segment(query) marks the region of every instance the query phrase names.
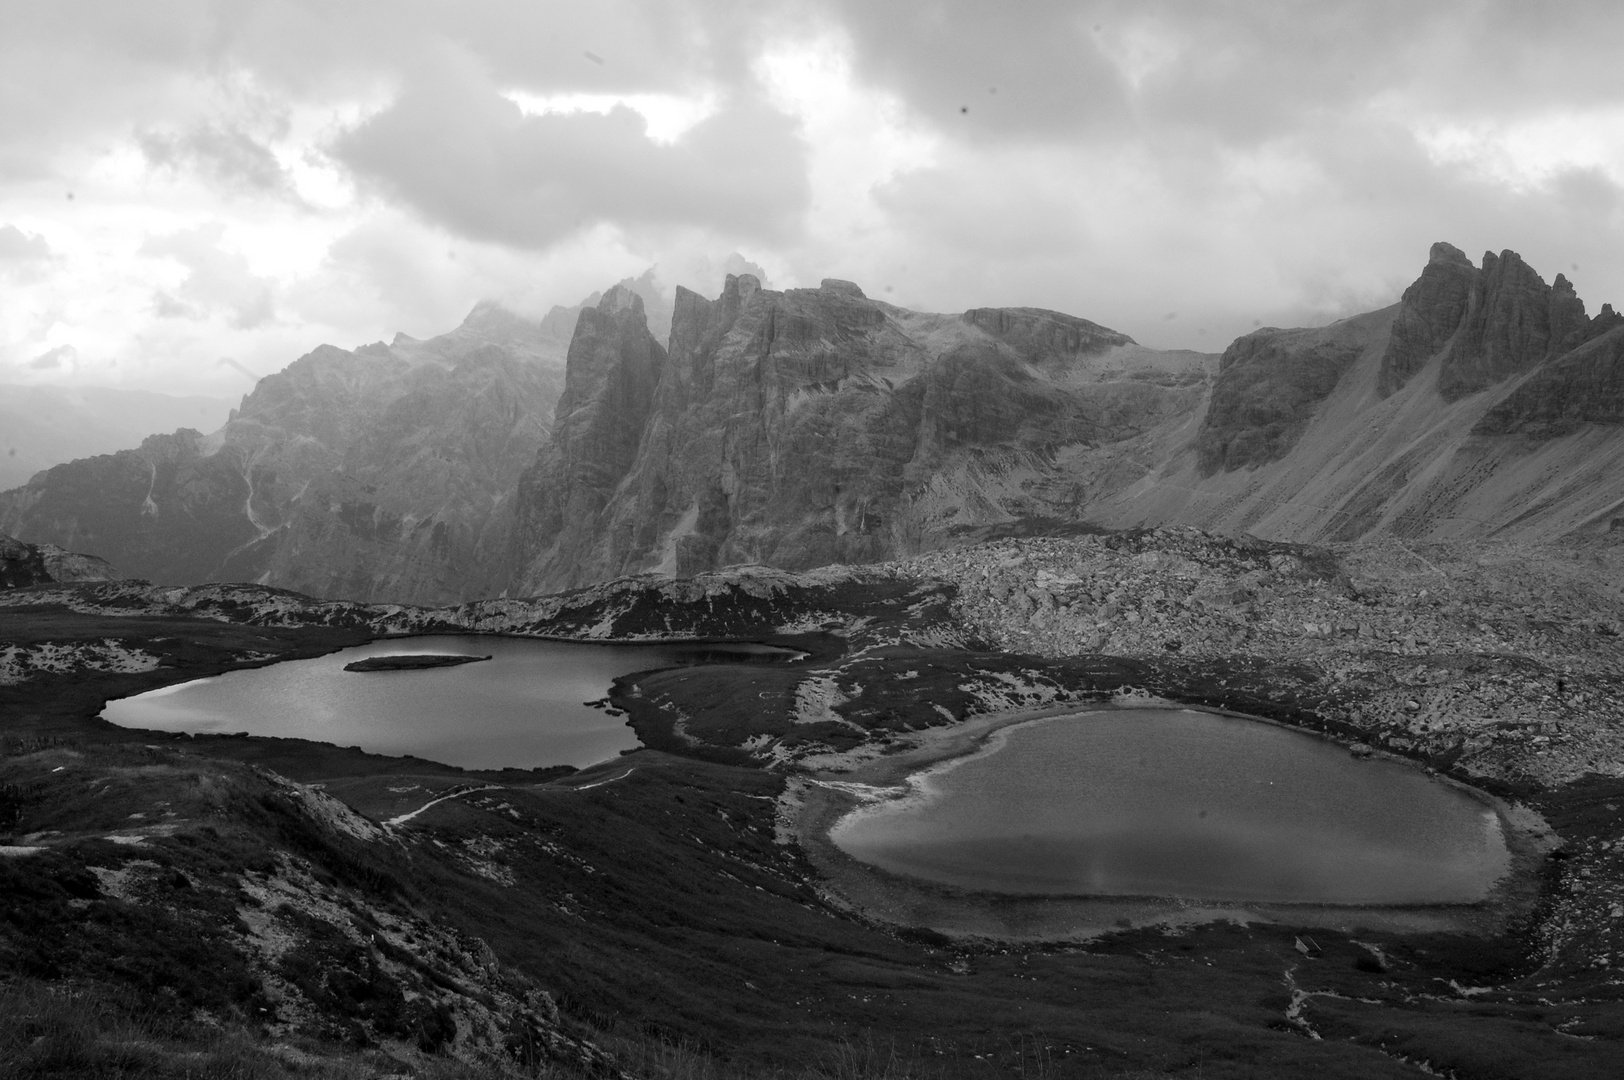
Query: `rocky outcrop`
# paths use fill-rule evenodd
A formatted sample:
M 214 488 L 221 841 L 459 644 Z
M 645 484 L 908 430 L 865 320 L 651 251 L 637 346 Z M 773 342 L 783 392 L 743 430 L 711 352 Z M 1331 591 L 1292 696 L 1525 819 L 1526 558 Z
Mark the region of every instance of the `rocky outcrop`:
M 1592 324 L 1572 286 L 1561 273 L 1550 286 L 1513 251 L 1485 252 L 1481 269 L 1474 268 L 1462 252 L 1447 243 L 1433 244 L 1428 266 L 1404 294 L 1382 362 L 1378 386 L 1385 397 L 1401 387 L 1432 358 L 1442 353 L 1436 388 L 1447 402 L 1485 389 L 1568 352 L 1593 335 Z
M 55 582 L 66 583 L 109 581 L 116 576 L 111 566 L 102 559 L 67 551 L 53 545 L 39 545 L 27 544 L 0 533 L 0 590 Z
M 192 429 L 149 438 L 136 449 L 64 463 L 37 475 L 25 487 L 0 494 L 0 527 L 28 541 L 95 553 L 132 575 L 166 583 L 255 580 L 323 596 L 394 602 L 448 603 L 501 591 L 512 531 L 514 492 L 520 473 L 544 442 L 565 372 L 553 329 L 482 303 L 454 332 L 426 342 L 402 337 L 349 351 L 324 345 L 258 384 L 221 431 L 208 437 Z
M 1531 439 L 1549 439 L 1571 434 L 1583 424 L 1624 425 L 1624 324 L 1615 326 L 1534 373 L 1485 414 L 1472 431 L 1481 435 L 1518 434 Z
M 1440 242 L 1432 245 L 1428 263 L 1417 280 L 1403 293 L 1381 366 L 1379 384 L 1381 395 L 1387 396 L 1404 385 L 1423 365 L 1449 342 L 1466 314 L 1477 271 L 1463 251 L 1449 244 Z
M 1266 328 L 1238 339 L 1223 353 L 1207 413 L 1196 441 L 1199 468 L 1204 476 L 1281 459 L 1292 450 L 1316 411 L 1368 345 L 1368 335 L 1356 332 L 1361 328 L 1338 323 L 1328 328 L 1285 330 Z
M 667 355 L 648 330 L 642 298 L 618 284 L 594 307 L 582 311 L 567 357 L 565 388 L 556 408 L 552 438 L 518 483 L 519 526 L 514 538 L 521 563 L 560 559 L 592 545 L 605 508 L 634 462 Z
M 1497 257 L 1487 252 L 1468 301 L 1468 315 L 1444 357 L 1438 379 L 1438 390 L 1446 400 L 1453 400 L 1529 370 L 1551 357 L 1562 354 L 1582 341 L 1588 325 L 1583 306 L 1562 274 L 1549 286 L 1516 253 L 1507 250 Z
M 1136 344 L 1129 337 L 1085 319 L 1036 308 L 983 308 L 966 311 L 962 319 L 1014 348 L 1028 362 L 1038 362 L 1047 358 L 1071 358 L 1098 354 L 1112 347 Z
M 1441 243 L 1400 304 L 1313 330 L 1276 331 L 1242 337 L 1227 353 L 1200 431 L 1191 442 L 1175 424 L 1152 429 L 1133 449 L 1113 454 L 1117 470 L 1141 469 L 1131 482 L 1095 495 L 1084 514 L 1099 526 L 1135 526 L 1179 523 L 1285 541 L 1355 543 L 1386 535 L 1419 540 L 1512 539 L 1535 542 L 1606 531 L 1624 503 L 1624 395 L 1620 385 L 1621 318 L 1608 306 L 1592 320 L 1562 276 L 1549 286 L 1512 252 L 1486 256 L 1482 270 L 1469 266 L 1457 250 Z M 1332 341 L 1340 348 L 1328 357 L 1317 352 Z
M 1132 437 L 1153 423 L 1196 408 L 1204 381 L 1197 356 L 1194 377 L 1171 385 L 1131 376 L 1174 363 L 1145 349 L 1121 360 L 1132 340 L 1091 322 L 1037 309 L 981 309 L 958 316 L 918 314 L 868 299 L 856 284 L 829 278 L 818 289 L 766 290 L 749 274 L 730 277 L 715 301 L 678 289 L 668 352 L 646 415 L 637 396 L 625 393 L 621 407 L 608 404 L 615 387 L 643 387 L 651 371 L 645 344 L 624 352 L 635 335 L 621 329 L 605 349 L 585 319 L 571 352 L 569 410 L 561 404 L 554 441 L 528 476 L 519 497 L 526 533 L 516 546 L 515 590 L 544 593 L 647 569 L 682 575 L 746 561 L 788 568 L 870 562 L 940 542 L 954 529 L 1031 514 L 1036 482 L 1059 471 L 1058 452 Z M 590 461 L 567 447 L 612 416 L 627 430 Z M 1075 484 L 1043 507 L 1066 517 L 1077 509 Z M 613 355 L 628 369 L 616 382 L 586 358 Z M 595 398 L 603 401 L 566 429 L 566 422 Z
M 38 547 L 20 542 L 10 536 L 0 535 L 0 590 L 46 583 L 54 580 L 47 571 L 43 556 Z
M 92 582 L 115 580 L 120 576 L 115 568 L 105 560 L 91 555 L 68 551 L 52 544 L 41 544 L 39 549 L 45 563 L 46 569 L 52 580 L 65 583 Z

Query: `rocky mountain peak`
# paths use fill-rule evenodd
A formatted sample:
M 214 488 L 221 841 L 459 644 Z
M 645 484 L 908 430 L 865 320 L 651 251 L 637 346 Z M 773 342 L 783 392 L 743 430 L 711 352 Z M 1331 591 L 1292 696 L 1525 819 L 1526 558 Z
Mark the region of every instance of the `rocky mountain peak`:
M 1444 241 L 1432 244 L 1428 263 L 1417 280 L 1404 291 L 1381 366 L 1378 381 L 1379 392 L 1385 397 L 1401 388 L 1427 360 L 1438 353 L 1454 335 L 1465 315 L 1478 272 L 1464 252 Z
M 1512 375 L 1524 373 L 1551 357 L 1567 351 L 1579 343 L 1588 324 L 1581 302 L 1564 280 L 1560 290 L 1548 285 L 1517 253 L 1506 249 L 1497 256 L 1487 251 L 1469 298 L 1469 311 L 1444 358 L 1437 387 L 1447 401 L 1484 389 Z
M 484 299 L 476 302 L 460 325 L 467 327 L 475 327 L 489 324 L 493 322 L 504 322 L 516 318 L 495 300 Z
M 644 318 L 644 303 L 642 297 L 623 282 L 610 288 L 597 303 L 596 308 L 599 312 L 611 315 L 619 315 L 625 313 L 634 313 L 637 318 Z
M 1449 243 L 1440 241 L 1433 244 L 1429 252 L 1429 266 L 1435 264 L 1457 264 L 1470 269 L 1475 269 L 1469 257 L 1460 249 Z
M 1591 320 L 1590 326 L 1586 333 L 1587 340 L 1592 339 L 1610 331 L 1624 324 L 1624 316 L 1616 312 L 1610 303 L 1604 303 L 1595 318 Z
M 719 299 L 725 302 L 729 301 L 742 305 L 748 302 L 750 298 L 764 291 L 760 280 L 755 274 L 743 273 L 741 274 L 728 274 L 725 279 L 721 297 Z
M 668 355 L 649 330 L 642 297 L 625 282 L 608 289 L 596 306 L 581 311 L 567 354 L 565 389 L 558 401 L 551 440 L 518 480 L 518 527 L 513 544 L 513 557 L 519 567 L 584 548 L 612 495 L 633 464 Z M 685 290 L 678 289 L 679 310 Z
M 1194 408 L 1201 391 L 1133 377 L 1072 380 L 1070 358 L 1133 341 L 1085 319 L 1039 309 L 985 309 L 961 317 L 910 312 L 869 299 L 855 283 L 827 278 L 816 288 L 764 289 L 754 273 L 729 274 L 715 299 L 677 288 L 668 357 L 659 369 L 648 360 L 658 346 L 623 328 L 598 327 L 602 314 L 584 313 L 570 352 L 569 381 L 550 443 L 524 478 L 517 499 L 520 518 L 512 591 L 521 595 L 569 589 L 632 572 L 686 575 L 744 562 L 791 568 L 874 561 L 897 551 L 941 542 L 960 524 L 1008 517 L 1001 499 L 1029 508 L 1034 495 L 1008 475 L 1024 476 L 1056 448 L 1127 439 L 1163 416 Z M 1054 497 L 1073 500 L 1078 487 L 1067 484 Z
M 1436 388 L 1450 402 L 1531 369 L 1593 337 L 1591 322 L 1570 282 L 1560 273 L 1550 286 L 1515 251 L 1485 252 L 1480 268 L 1474 267 L 1459 249 L 1442 242 L 1432 245 L 1428 263 L 1417 280 L 1404 292 L 1379 372 L 1378 387 L 1384 397 L 1399 389 L 1428 361 L 1443 352 Z
M 564 347 L 547 341 L 539 324 L 492 303 L 483 303 L 456 330 L 422 342 L 400 334 L 389 347 L 366 346 L 351 352 L 325 345 L 260 380 L 222 430 L 205 437 L 192 427 L 149 437 L 136 448 L 59 464 L 20 489 L 0 494 L 0 529 L 27 542 L 93 552 L 133 575 L 171 583 L 248 579 L 321 595 L 429 603 L 500 592 L 513 519 L 511 492 L 546 437 L 564 376 Z M 95 567 L 58 559 L 63 573 L 96 573 Z

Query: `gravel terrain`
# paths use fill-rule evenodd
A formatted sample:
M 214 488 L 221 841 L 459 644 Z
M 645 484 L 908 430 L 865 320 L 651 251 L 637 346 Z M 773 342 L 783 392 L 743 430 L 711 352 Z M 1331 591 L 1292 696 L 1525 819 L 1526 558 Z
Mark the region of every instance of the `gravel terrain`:
M 1128 535 L 1008 540 L 921 556 L 897 565 L 900 571 L 952 581 L 958 589 L 955 611 L 970 629 L 1004 650 L 1052 658 L 1093 653 L 1113 656 L 1206 659 L 1240 655 L 1293 665 L 1294 673 L 1324 690 L 1317 713 L 1367 732 L 1371 744 L 1408 754 L 1450 758 L 1467 774 L 1555 787 L 1591 774 L 1624 777 L 1624 594 L 1624 543 L 1562 548 L 1409 546 L 1393 540 L 1336 551 L 1275 546 L 1177 527 Z

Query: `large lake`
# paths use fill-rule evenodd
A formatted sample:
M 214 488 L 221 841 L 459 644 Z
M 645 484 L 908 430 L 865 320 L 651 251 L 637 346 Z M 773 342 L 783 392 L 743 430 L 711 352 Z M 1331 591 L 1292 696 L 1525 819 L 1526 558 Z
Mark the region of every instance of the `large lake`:
M 1022 894 L 1177 897 L 1251 902 L 1371 905 L 1466 903 L 1482 900 L 1511 865 L 1497 813 L 1471 796 L 1394 761 L 1353 759 L 1346 749 L 1314 736 L 1259 722 L 1188 710 L 1134 709 L 1090 712 L 1035 721 L 997 731 L 982 750 L 913 776 L 911 796 L 860 809 L 837 821 L 830 838 L 849 855 L 890 872 L 973 890 Z
M 528 768 L 561 764 L 586 766 L 640 745 L 624 718 L 583 704 L 606 696 L 613 678 L 639 670 L 726 659 L 790 658 L 790 651 L 743 644 L 586 645 L 517 638 L 458 635 L 384 640 L 315 658 L 285 662 L 176 685 L 108 703 L 102 717 L 124 727 L 195 733 L 235 733 L 308 739 L 389 755 L 411 755 L 467 768 Z M 430 654 L 491 655 L 492 660 L 432 669 L 345 673 L 343 665 L 368 656 Z

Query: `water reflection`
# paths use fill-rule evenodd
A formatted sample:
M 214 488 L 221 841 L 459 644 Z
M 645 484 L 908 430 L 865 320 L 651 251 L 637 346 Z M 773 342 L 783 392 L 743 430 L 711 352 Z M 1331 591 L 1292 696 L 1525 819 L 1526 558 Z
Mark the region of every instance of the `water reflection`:
M 1135 709 L 1052 718 L 998 731 L 983 752 L 943 764 L 914 779 L 914 797 L 849 814 L 830 833 L 846 853 L 892 872 L 971 889 L 1007 893 L 1164 896 L 1280 903 L 1395 904 L 1459 903 L 1480 900 L 1511 863 L 1496 813 L 1469 796 L 1395 762 L 1353 760 L 1345 750 L 1315 737 L 1262 723 L 1192 711 Z
M 124 727 L 200 733 L 248 732 L 255 735 L 303 738 L 393 755 L 408 754 L 468 768 L 532 767 L 562 764 L 586 766 L 640 745 L 624 718 L 584 704 L 603 698 L 615 677 L 635 671 L 684 663 L 790 658 L 791 651 L 750 644 L 581 645 L 529 639 L 458 635 L 381 641 L 312 659 L 291 661 L 172 686 L 109 703 L 102 717 Z M 345 664 L 370 656 L 427 653 L 493 656 L 490 661 L 432 669 L 362 673 L 342 671 Z

